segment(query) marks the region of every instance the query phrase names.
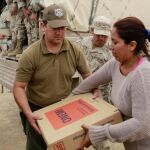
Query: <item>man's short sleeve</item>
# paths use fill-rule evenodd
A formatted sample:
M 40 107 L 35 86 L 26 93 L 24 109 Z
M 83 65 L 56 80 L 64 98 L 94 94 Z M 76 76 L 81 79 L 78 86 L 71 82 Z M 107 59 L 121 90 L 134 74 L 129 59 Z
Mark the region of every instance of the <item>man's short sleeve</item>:
M 33 63 L 29 57 L 24 53 L 20 59 L 18 63 L 18 67 L 16 71 L 16 81 L 23 82 L 29 82 L 33 74 L 34 70 Z

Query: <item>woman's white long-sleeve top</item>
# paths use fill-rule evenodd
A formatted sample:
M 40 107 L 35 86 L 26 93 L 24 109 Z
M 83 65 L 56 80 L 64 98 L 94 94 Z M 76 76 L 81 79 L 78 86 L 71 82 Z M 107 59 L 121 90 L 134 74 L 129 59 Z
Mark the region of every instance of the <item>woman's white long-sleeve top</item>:
M 130 150 L 150 150 L 150 63 L 145 57 L 143 62 L 131 72 L 126 76 L 122 75 L 120 71 L 120 63 L 113 58 L 108 62 L 101 68 L 87 79 L 86 79 L 72 92 L 75 94 L 85 93 L 90 91 L 99 85 L 103 84 L 112 80 L 112 88 L 111 99 L 113 104 L 119 109 L 123 116 L 124 120 L 123 122 L 114 125 L 96 126 L 91 126 L 89 130 L 89 135 L 93 145 L 98 145 L 104 139 L 108 139 L 120 142 L 124 142 L 125 149 Z

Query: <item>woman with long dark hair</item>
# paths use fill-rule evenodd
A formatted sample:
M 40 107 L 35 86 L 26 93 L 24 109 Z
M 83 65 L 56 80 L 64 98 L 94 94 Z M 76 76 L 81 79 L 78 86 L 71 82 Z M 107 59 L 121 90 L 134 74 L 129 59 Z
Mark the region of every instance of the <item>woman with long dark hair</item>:
M 111 32 L 111 36 L 112 42 L 111 47 L 112 53 L 114 57 L 95 73 L 83 81 L 73 92 L 75 94 L 85 93 L 91 91 L 100 85 L 108 82 L 112 80 L 112 87 L 111 100 L 114 105 L 119 109 L 123 117 L 123 122 L 114 125 L 108 124 L 102 126 L 98 126 L 92 125 L 93 126 L 83 125 L 83 127 L 87 132 L 85 139 L 81 145 L 79 149 L 80 150 L 92 144 L 95 146 L 101 144 L 105 139 L 109 139 L 110 141 L 123 142 L 126 150 L 150 150 L 150 64 L 149 60 L 150 56 L 148 52 L 148 45 L 149 33 L 146 29 L 143 23 L 138 18 L 134 17 L 128 17 L 118 21 L 114 24 Z

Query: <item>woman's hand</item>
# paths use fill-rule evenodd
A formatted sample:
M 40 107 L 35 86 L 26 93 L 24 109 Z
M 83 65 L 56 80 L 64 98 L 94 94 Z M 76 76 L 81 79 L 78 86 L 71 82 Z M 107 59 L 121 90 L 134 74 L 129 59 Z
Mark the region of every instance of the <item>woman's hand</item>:
M 97 89 L 93 89 L 92 94 L 93 92 L 93 97 L 91 98 L 95 99 L 98 98 L 103 99 L 103 97 L 100 89 L 96 88 Z
M 79 150 L 83 150 L 85 146 L 87 149 L 91 144 L 92 146 L 92 144 L 89 137 L 88 130 L 89 130 L 87 125 L 82 125 L 82 127 L 85 131 L 86 134 L 79 148 L 76 149 Z

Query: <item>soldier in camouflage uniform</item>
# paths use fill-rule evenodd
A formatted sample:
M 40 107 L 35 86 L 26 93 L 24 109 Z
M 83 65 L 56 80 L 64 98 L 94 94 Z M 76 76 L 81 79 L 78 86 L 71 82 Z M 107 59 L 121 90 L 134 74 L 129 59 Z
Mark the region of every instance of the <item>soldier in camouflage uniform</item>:
M 26 11 L 24 15 L 25 15 L 24 23 L 26 28 L 27 37 L 28 41 L 28 46 L 37 41 L 38 39 L 39 41 L 39 22 L 38 20 L 42 10 L 44 9 L 44 5 L 43 7 L 42 5 L 38 3 L 35 3 L 27 7 L 25 7 L 25 9 Z
M 31 10 L 31 14 L 30 18 L 31 22 L 31 28 L 32 26 L 31 31 L 32 43 L 37 42 L 35 41 L 39 40 L 39 18 L 40 18 L 42 14 L 42 10 L 44 9 L 44 6 L 39 3 L 34 3 L 33 5 L 32 3 Z
M 32 26 L 31 25 L 30 14 L 31 16 L 30 6 L 25 8 L 26 9 L 25 13 L 26 11 L 25 15 L 24 22 L 26 28 L 27 38 L 28 42 L 28 46 L 33 43 L 32 42 L 31 30 Z
M 26 39 L 26 30 L 24 22 L 26 8 L 25 10 L 26 6 L 26 4 L 24 0 L 17 0 L 18 8 L 18 13 L 16 18 L 16 22 L 15 26 L 17 33 L 16 32 L 17 38 L 17 44 L 13 52 L 7 54 L 9 55 L 7 56 L 14 57 L 18 54 L 21 54 L 23 50 L 23 46 Z
M 1 50 L 0 57 L 4 57 L 6 55 L 8 47 L 9 44 L 8 44 L 10 41 L 11 34 L 10 29 L 10 10 L 12 2 L 12 0 L 5 0 L 7 5 L 6 6 L 2 12 L 0 18 L 0 44 Z
M 8 53 L 11 53 L 15 48 L 17 44 L 16 30 L 15 26 L 17 13 L 18 13 L 18 6 L 16 2 L 13 2 L 10 10 L 10 24 L 11 38 L 11 43 L 10 47 L 6 53 L 5 54 L 7 57 Z
M 108 40 L 110 32 L 110 27 L 111 27 L 109 19 L 103 16 L 97 16 L 94 20 L 92 25 L 90 29 L 93 36 L 86 37 L 81 40 L 76 43 L 78 43 L 82 46 L 87 59 L 89 65 L 92 71 L 93 72 L 94 72 L 104 65 L 110 58 L 111 60 L 112 55 L 110 50 L 109 49 L 109 44 Z M 111 87 L 110 83 L 108 86 L 108 84 L 100 87 L 102 91 L 102 93 L 104 100 L 109 101 L 110 99 L 110 95 Z
M 104 65 L 108 60 L 112 58 L 112 56 L 111 52 L 109 48 L 109 44 L 108 40 L 110 32 L 110 27 L 111 27 L 109 19 L 103 16 L 97 16 L 94 20 L 90 30 L 93 36 L 86 37 L 79 41 L 78 42 L 82 47 L 86 56 L 90 69 L 91 67 L 92 72 L 94 72 Z M 110 84 L 106 84 L 100 87 L 100 88 L 102 92 L 103 99 L 107 101 L 110 101 L 111 83 Z M 97 147 L 94 148 L 97 150 L 111 150 L 111 145 L 109 141 L 106 141 Z

